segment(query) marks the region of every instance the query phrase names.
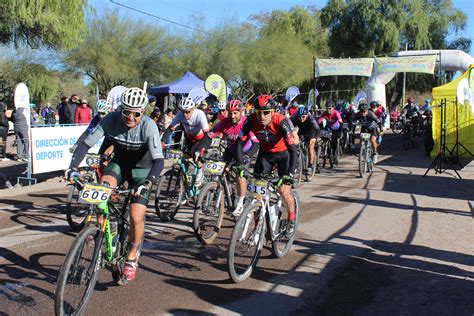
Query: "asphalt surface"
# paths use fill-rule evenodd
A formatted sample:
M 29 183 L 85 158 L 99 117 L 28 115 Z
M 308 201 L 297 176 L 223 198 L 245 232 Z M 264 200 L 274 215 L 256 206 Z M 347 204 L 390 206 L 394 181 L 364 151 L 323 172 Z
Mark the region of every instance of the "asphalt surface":
M 298 189 L 302 204 L 302 213 L 295 243 L 288 255 L 280 259 L 273 258 L 269 247 L 265 247 L 251 278 L 239 284 L 233 283 L 227 273 L 227 248 L 234 221 L 226 219 L 223 230 L 212 246 L 202 246 L 194 237 L 191 227 L 192 212 L 188 207 L 179 212 L 175 221 L 165 224 L 160 222 L 151 207 L 148 212 L 145 244 L 136 281 L 122 288 L 114 284 L 109 270 L 101 270 L 99 280 L 87 309 L 88 316 L 103 313 L 114 315 L 173 314 L 322 315 L 474 315 L 474 215 L 472 194 L 474 169 L 469 165 L 460 171 L 463 180 L 459 180 L 451 169 L 439 175 L 431 169 L 426 178 L 421 177 L 433 159 L 423 156 L 422 150 L 402 151 L 400 138 L 388 134 L 380 151 L 382 155 L 373 173 L 364 179 L 358 178 L 356 156 L 344 157 L 337 169 L 325 171 Z M 60 266 L 74 237 L 65 220 L 64 207 L 67 191 L 65 183 L 54 178 L 32 187 L 0 190 L 0 315 L 51 315 L 54 311 L 54 293 Z

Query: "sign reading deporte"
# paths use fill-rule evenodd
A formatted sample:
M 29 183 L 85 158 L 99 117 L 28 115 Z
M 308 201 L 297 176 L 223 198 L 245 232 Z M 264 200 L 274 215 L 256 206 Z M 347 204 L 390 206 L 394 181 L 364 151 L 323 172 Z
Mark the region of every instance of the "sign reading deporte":
M 87 128 L 86 124 L 81 126 L 70 126 L 36 127 L 31 129 L 32 164 L 32 173 L 35 174 L 53 171 L 64 170 L 68 168 L 71 160 L 72 155 L 69 150 L 73 146 L 75 145 L 77 140 L 85 130 Z M 89 152 L 97 153 L 102 141 L 91 148 Z

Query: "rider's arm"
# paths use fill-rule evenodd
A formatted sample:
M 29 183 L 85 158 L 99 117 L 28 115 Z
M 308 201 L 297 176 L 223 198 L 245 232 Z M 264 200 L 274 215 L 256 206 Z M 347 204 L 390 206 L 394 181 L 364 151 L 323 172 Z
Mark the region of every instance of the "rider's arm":
M 161 139 L 160 139 L 157 125 L 150 121 L 147 125 L 146 135 L 148 135 L 148 149 L 152 158 L 153 164 L 149 173 L 146 179 L 152 182 L 152 183 L 156 183 L 160 174 L 163 169 L 164 163 L 164 159 L 162 151 L 161 143 Z
M 335 115 L 337 119 L 337 120 L 341 125 L 343 122 L 341 115 L 339 111 L 335 110 L 334 113 L 335 111 Z
M 284 139 L 286 146 L 287 146 L 290 158 L 289 165 L 289 172 L 291 173 L 295 170 L 297 158 L 297 150 L 293 136 L 291 128 L 289 125 L 287 120 L 286 119 L 281 121 L 279 126 L 279 130 Z
M 105 134 L 104 128 L 105 124 L 113 124 L 111 119 L 113 115 L 109 115 L 103 119 L 95 129 L 91 132 L 81 141 L 77 143 L 77 146 L 73 154 L 69 168 L 70 169 L 77 168 L 81 162 L 84 158 L 90 147 L 96 144 Z
M 241 133 L 238 138 L 236 144 L 236 160 L 238 165 L 244 164 L 243 163 L 243 158 L 244 154 L 243 151 L 243 147 L 251 131 L 251 120 L 248 118 L 244 123 L 242 128 Z

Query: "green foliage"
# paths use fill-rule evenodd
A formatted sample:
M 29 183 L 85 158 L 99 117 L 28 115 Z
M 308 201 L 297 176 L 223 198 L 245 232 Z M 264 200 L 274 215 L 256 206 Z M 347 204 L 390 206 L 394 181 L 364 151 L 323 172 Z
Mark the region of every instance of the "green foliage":
M 9 0 L 2 0 L 0 3 L 0 21 L 0 43 L 5 44 L 13 43 L 16 47 L 20 44 L 25 43 L 31 47 L 35 47 L 44 46 L 55 49 L 71 48 L 77 46 L 81 38 L 81 34 L 85 28 L 84 17 L 84 11 L 87 6 L 87 0 L 37 0 L 33 1 Z
M 250 44 L 245 56 L 248 66 L 244 68 L 243 76 L 254 86 L 256 91 L 271 94 L 275 94 L 282 91 L 292 85 L 298 85 L 312 76 L 312 51 L 294 36 L 290 36 L 287 34 L 274 34 L 260 39 Z
M 94 81 L 100 88 L 101 97 L 105 97 L 109 90 L 116 85 L 135 86 L 141 87 L 145 79 L 143 75 L 149 75 L 148 69 L 151 62 L 156 59 L 160 60 L 162 55 L 168 52 L 162 48 L 170 47 L 170 43 L 166 41 L 162 31 L 152 26 L 121 17 L 113 11 L 100 18 L 92 19 L 89 24 L 89 31 L 85 34 L 83 43 L 76 49 L 69 51 L 66 55 L 65 62 L 74 69 L 78 69 Z

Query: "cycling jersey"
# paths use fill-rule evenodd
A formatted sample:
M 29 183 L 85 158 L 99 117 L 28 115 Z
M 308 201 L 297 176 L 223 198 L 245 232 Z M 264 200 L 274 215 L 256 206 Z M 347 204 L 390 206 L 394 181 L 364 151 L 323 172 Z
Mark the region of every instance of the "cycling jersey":
M 337 110 L 333 109 L 330 115 L 327 111 L 324 112 L 318 121 L 320 125 L 325 118 L 327 121 L 327 125 L 333 130 L 339 129 L 340 126 L 343 122 L 341 115 Z
M 207 133 L 209 130 L 209 126 L 206 115 L 203 111 L 195 108 L 190 118 L 186 119 L 181 111 L 179 111 L 172 121 L 169 127 L 165 133 L 164 139 L 167 139 L 166 136 L 169 128 L 170 129 L 169 134 L 180 124 L 182 125 L 186 136 L 188 139 L 194 142 L 201 140 L 204 136 L 204 133 Z
M 133 128 L 126 127 L 122 120 L 122 114 L 119 112 L 112 112 L 102 119 L 98 125 L 77 147 L 74 153 L 71 161 L 70 168 L 77 168 L 87 152 L 89 148 L 99 141 L 104 136 L 114 147 L 114 160 L 120 165 L 125 168 L 151 168 L 147 179 L 155 183 L 163 166 L 163 156 L 158 129 L 153 120 L 146 116 L 142 116 L 140 123 Z
M 299 107 L 296 107 L 290 106 L 287 108 L 287 112 L 290 118 L 291 117 L 299 110 Z
M 228 117 L 220 121 L 214 127 L 209 135 L 212 138 L 216 137 L 220 133 L 224 134 L 227 140 L 227 146 L 230 150 L 234 151 L 243 126 L 247 118 L 246 116 L 242 115 L 240 121 L 236 124 L 232 124 L 232 118 Z M 252 143 L 259 143 L 258 139 L 255 136 L 251 130 L 249 134 L 250 139 L 248 139 L 244 146 L 244 153 L 251 147 Z
M 362 130 L 366 130 L 371 131 L 376 130 L 378 125 L 380 124 L 380 121 L 375 114 L 375 113 L 370 110 L 369 110 L 366 116 L 363 116 L 361 112 L 358 112 L 355 117 L 355 120 L 357 120 L 360 122 Z
M 285 175 L 292 173 L 295 169 L 297 156 L 297 152 L 292 132 L 287 119 L 281 114 L 277 113 L 273 113 L 270 123 L 266 126 L 259 122 L 256 113 L 252 113 L 245 122 L 242 129 L 242 133 L 239 142 L 246 141 L 251 131 L 252 131 L 259 141 L 260 147 L 257 163 L 266 155 L 270 155 L 283 152 L 288 150 L 289 154 L 288 170 L 279 170 Z M 237 160 L 240 164 L 242 161 L 242 150 L 240 145 L 237 145 Z
M 312 115 L 308 113 L 307 116 L 306 121 L 302 122 L 300 113 L 298 111 L 296 114 L 291 117 L 291 120 L 296 127 L 298 127 L 298 134 L 301 135 L 306 136 L 305 138 L 309 139 L 314 138 L 319 134 L 320 130 L 320 128 L 316 120 Z
M 405 117 L 411 118 L 415 113 L 419 114 L 420 111 L 417 105 L 415 104 L 406 104 L 403 109 L 402 112 L 401 116 L 403 117 L 407 116 Z

